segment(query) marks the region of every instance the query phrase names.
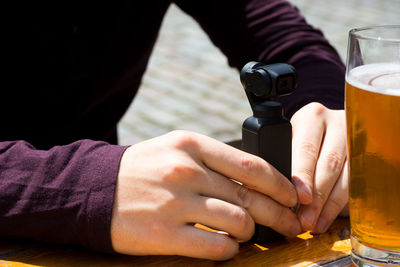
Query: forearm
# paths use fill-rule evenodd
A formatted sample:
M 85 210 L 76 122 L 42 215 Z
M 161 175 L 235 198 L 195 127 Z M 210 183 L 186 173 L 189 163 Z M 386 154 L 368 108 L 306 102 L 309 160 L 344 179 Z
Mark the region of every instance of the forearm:
M 252 56 L 267 63 L 284 62 L 291 64 L 297 69 L 298 75 L 298 86 L 292 95 L 279 98 L 285 108 L 285 115 L 289 118 L 299 109 L 309 103 L 314 102 L 318 102 L 329 108 L 336 109 L 342 109 L 344 102 L 344 74 L 345 68 L 339 56 L 336 51 L 323 36 L 322 32 L 308 24 L 297 8 L 292 5 L 288 2 L 283 0 L 270 1 L 260 0 L 246 1 L 246 13 L 245 20 L 250 29 L 253 48 L 249 51 L 254 51 Z
M 240 70 L 248 61 L 259 61 L 269 64 L 281 62 L 292 64 L 298 71 L 299 84 L 294 94 L 280 99 L 284 105 L 287 117 L 291 117 L 298 109 L 308 103 L 316 101 L 332 108 L 342 108 L 344 95 L 344 66 L 338 54 L 325 38 L 319 30 L 314 28 L 306 22 L 304 18 L 295 7 L 285 0 L 260 0 L 222 1 L 215 2 L 210 0 L 185 2 L 177 0 L 177 4 L 187 12 L 193 15 L 210 37 L 214 44 L 216 44 L 227 57 L 230 65 Z M 214 7 L 208 9 L 208 5 Z
M 112 251 L 110 239 L 110 224 L 115 186 L 120 158 L 125 148 L 88 140 L 83 140 L 64 146 L 57 146 L 47 151 L 37 150 L 29 144 L 23 141 L 9 142 L 0 142 L 0 236 L 10 238 L 29 238 L 51 242 L 82 245 L 95 250 Z

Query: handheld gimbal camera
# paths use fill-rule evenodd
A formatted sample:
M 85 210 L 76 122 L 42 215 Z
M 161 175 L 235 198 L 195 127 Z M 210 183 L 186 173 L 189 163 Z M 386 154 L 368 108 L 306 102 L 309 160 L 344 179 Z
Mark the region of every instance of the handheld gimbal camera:
M 292 93 L 297 85 L 297 76 L 294 67 L 290 65 L 278 63 L 278 64 L 267 65 L 257 62 L 249 62 L 242 69 L 240 75 L 241 82 L 245 90 L 254 115 L 246 119 L 243 124 L 242 131 L 242 149 L 247 152 L 259 156 L 275 167 L 279 171 L 289 179 L 291 179 L 291 160 L 292 138 L 292 128 L 289 120 L 284 117 L 282 105 L 278 102 L 272 101 L 275 97 L 285 95 Z M 256 224 L 255 233 L 251 240 L 255 242 L 276 241 L 284 237 L 268 227 Z

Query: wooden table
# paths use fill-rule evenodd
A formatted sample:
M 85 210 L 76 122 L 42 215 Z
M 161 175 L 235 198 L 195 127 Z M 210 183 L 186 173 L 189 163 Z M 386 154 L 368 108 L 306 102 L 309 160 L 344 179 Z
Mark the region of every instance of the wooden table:
M 239 253 L 231 260 L 220 262 L 196 259 L 178 256 L 140 256 L 108 255 L 92 252 L 79 247 L 53 245 L 36 242 L 8 241 L 0 241 L 0 266 L 203 266 L 307 266 L 352 266 L 350 259 L 349 223 L 348 219 L 338 218 L 326 234 L 312 235 L 307 232 L 292 239 L 258 245 L 250 243 L 241 244 Z

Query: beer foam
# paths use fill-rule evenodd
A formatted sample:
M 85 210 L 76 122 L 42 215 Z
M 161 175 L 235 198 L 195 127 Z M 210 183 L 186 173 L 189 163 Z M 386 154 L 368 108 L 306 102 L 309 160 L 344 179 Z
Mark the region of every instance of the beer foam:
M 346 81 L 351 84 L 361 89 L 383 94 L 389 95 L 400 96 L 400 62 L 398 63 L 379 63 L 364 65 L 352 69 L 346 77 Z

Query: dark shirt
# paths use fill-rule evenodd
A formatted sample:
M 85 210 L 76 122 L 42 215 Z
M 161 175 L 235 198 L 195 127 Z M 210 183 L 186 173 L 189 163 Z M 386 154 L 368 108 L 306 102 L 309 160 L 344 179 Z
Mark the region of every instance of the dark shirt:
M 76 1 L 54 1 L 46 4 L 35 2 L 3 4 L 2 40 L 1 45 L 2 82 L 0 144 L 0 237 L 15 238 L 29 238 L 51 242 L 79 244 L 95 250 L 113 252 L 110 237 L 110 226 L 114 193 L 120 158 L 125 148 L 116 145 L 116 125 L 136 94 L 146 67 L 164 15 L 171 2 L 175 2 L 182 10 L 193 16 L 209 36 L 212 42 L 227 56 L 229 65 L 239 69 L 249 61 L 261 61 L 268 64 L 279 62 L 291 63 L 298 71 L 299 84 L 294 94 L 278 99 L 283 103 L 287 118 L 306 104 L 315 101 L 333 109 L 343 109 L 344 67 L 337 53 L 328 43 L 320 31 L 308 25 L 295 7 L 283 0 L 218 0 L 198 0 L 184 1 L 154 0 L 150 1 L 119 1 L 111 3 Z

